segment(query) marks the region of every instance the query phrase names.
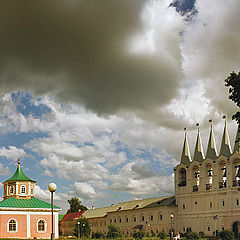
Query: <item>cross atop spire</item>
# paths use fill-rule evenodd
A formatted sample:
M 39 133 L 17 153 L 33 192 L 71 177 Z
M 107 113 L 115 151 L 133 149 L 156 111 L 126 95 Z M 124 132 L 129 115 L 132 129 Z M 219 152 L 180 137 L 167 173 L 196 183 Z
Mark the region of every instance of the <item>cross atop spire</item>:
M 208 145 L 207 149 L 206 158 L 209 158 L 215 160 L 217 158 L 217 154 L 215 140 L 213 131 L 212 120 L 209 120 L 211 128 L 210 131 Z
M 227 126 L 226 116 L 223 116 L 223 119 L 225 119 L 224 129 L 223 134 L 221 146 L 220 151 L 220 155 L 222 155 L 226 157 L 229 157 L 231 154 L 231 150 L 229 137 L 228 133 Z
M 20 168 L 20 157 L 18 160 L 18 168 Z
M 201 140 L 200 133 L 199 123 L 196 124 L 196 125 L 198 129 L 198 131 L 196 143 L 194 154 L 193 160 L 195 160 L 199 162 L 200 163 L 202 163 L 204 158 L 203 149 Z
M 239 139 L 240 135 L 240 126 L 238 123 L 238 127 L 235 140 L 234 147 L 234 152 L 233 150 L 234 154 L 236 152 L 240 153 L 240 137 Z
M 181 164 L 184 164 L 188 166 L 190 164 L 191 158 L 190 154 L 189 147 L 187 139 L 187 131 L 185 127 L 184 129 L 185 133 L 183 134 L 185 135 L 183 147 L 182 151 L 181 160 Z

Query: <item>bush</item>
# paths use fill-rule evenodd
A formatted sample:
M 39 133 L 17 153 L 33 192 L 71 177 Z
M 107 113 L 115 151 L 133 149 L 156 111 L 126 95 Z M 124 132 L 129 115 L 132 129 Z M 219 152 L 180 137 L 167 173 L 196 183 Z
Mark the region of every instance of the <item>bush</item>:
M 191 232 L 192 233 L 187 233 L 186 235 L 186 239 L 193 240 L 199 240 L 200 238 L 200 237 L 199 233 Z
M 134 232 L 132 236 L 134 237 L 132 238 L 139 239 L 143 239 L 144 235 L 145 237 L 145 232 L 141 231 L 137 231 L 139 232 Z
M 156 235 L 154 231 L 151 232 L 151 237 L 155 237 Z
M 167 238 L 167 234 L 164 232 L 159 232 L 157 236 L 158 237 L 161 239 L 166 239 Z
M 199 232 L 200 238 L 204 238 L 205 236 L 204 232 Z
M 219 235 L 220 239 L 225 240 L 233 240 L 234 239 L 234 235 L 233 232 L 225 230 L 224 230 L 220 232 Z
M 98 239 L 102 239 L 105 238 L 105 234 L 101 232 L 94 232 L 96 233 L 92 233 L 92 238 Z
M 110 224 L 108 227 L 108 232 L 106 237 L 111 239 L 121 237 L 122 235 L 118 226 L 113 224 Z

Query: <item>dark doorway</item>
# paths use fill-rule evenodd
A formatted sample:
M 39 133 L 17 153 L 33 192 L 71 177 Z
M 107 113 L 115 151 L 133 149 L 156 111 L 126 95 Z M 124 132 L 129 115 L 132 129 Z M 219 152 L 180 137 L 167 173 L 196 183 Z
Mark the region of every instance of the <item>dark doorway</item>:
M 239 227 L 239 222 L 234 222 L 232 226 L 232 230 L 234 234 L 234 238 L 237 239 L 238 239 Z

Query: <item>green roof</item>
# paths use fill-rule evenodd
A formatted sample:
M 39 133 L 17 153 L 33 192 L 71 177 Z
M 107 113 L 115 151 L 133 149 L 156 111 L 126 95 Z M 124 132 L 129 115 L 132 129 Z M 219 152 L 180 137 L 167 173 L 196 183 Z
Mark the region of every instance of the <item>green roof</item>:
M 5 182 L 12 181 L 26 181 L 37 182 L 27 177 L 23 172 L 20 166 L 20 164 L 19 164 L 16 171 L 12 177 L 5 181 Z
M 149 198 L 144 199 L 129 201 L 125 202 L 121 202 L 116 205 L 107 207 L 100 208 L 90 209 L 84 212 L 82 216 L 86 218 L 90 218 L 103 217 L 107 215 L 108 213 L 126 210 L 140 209 L 148 207 L 165 206 L 175 206 L 175 197 L 173 196 L 163 196 L 165 197 Z
M 0 202 L 0 208 L 34 208 L 47 209 L 51 209 L 51 204 L 44 201 L 40 200 L 36 198 L 26 199 L 18 199 L 11 197 L 7 199 Z M 54 206 L 54 209 L 60 209 L 60 207 L 56 206 Z

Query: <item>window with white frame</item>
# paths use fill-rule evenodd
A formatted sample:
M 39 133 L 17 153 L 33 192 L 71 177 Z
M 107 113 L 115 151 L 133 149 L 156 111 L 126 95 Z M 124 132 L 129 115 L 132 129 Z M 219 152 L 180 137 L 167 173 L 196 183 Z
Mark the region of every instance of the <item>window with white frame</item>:
M 8 232 L 17 232 L 17 221 L 14 219 L 10 219 L 8 223 Z
M 22 194 L 26 194 L 26 187 L 27 186 L 23 185 L 22 184 L 20 193 Z
M 12 195 L 14 194 L 14 186 L 12 184 L 10 187 L 10 192 L 9 190 L 11 196 Z
M 39 221 L 38 219 L 37 226 L 37 231 L 40 232 L 46 232 L 46 221 L 44 219 L 40 219 Z
M 34 192 L 33 191 L 33 186 L 31 186 L 31 194 L 32 196 Z

